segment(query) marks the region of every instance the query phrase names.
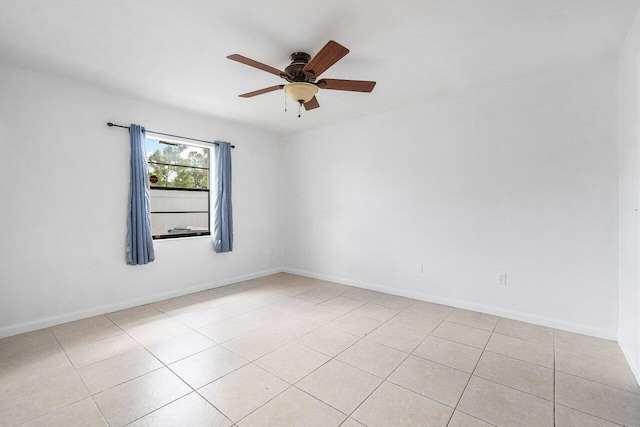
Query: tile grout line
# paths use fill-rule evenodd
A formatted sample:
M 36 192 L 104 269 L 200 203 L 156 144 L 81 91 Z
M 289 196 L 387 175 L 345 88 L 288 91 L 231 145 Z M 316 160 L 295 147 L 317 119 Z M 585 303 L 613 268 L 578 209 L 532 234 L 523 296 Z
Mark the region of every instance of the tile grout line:
M 160 362 L 161 363 L 183 382 L 194 392 L 197 394 L 213 407 L 232 423 L 232 426 L 235 426 L 237 423 L 232 420 L 231 419 L 230 417 L 223 412 L 211 402 L 204 397 L 199 391 L 199 390 L 216 381 L 231 374 L 232 373 L 237 371 L 250 364 L 255 366 L 261 369 L 263 369 L 258 366 L 253 364 L 253 361 L 247 359 L 239 355 L 238 356 L 250 362 L 246 364 L 233 370 L 226 373 L 220 377 L 208 383 L 203 385 L 197 389 L 195 389 L 189 384 L 179 375 L 171 369 L 169 365 L 164 364 L 163 362 L 159 360 Z M 154 410 L 138 418 L 139 419 L 143 418 L 148 415 L 182 398 L 186 396 L 186 395 L 184 395 L 166 404 L 161 407 Z M 247 313 L 251 311 L 254 311 L 267 306 L 271 304 L 268 304 L 268 305 L 256 308 L 255 310 L 251 310 L 247 312 L 234 315 L 231 315 L 229 318 L 237 317 Z M 208 349 L 206 349 L 199 352 L 198 352 L 179 360 L 184 360 L 184 359 L 208 350 Z M 237 353 L 233 352 L 234 351 L 224 346 L 223 347 L 226 349 L 237 355 Z M 292 387 L 290 386 L 281 393 L 276 396 L 274 396 L 274 398 L 283 393 L 290 388 Z M 199 330 L 191 328 L 187 325 L 184 325 L 188 327 L 193 331 L 199 332 L 197 331 Z M 217 346 L 218 345 L 222 346 L 222 344 L 223 343 L 217 343 L 216 341 L 212 340 L 214 343 L 215 341 Z M 250 331 L 246 333 L 247 334 L 253 331 Z M 246 335 L 242 334 L 238 336 L 238 337 L 243 335 Z M 238 338 L 236 337 L 235 337 L 231 339 L 233 339 Z M 189 394 L 192 392 L 188 393 L 187 392 L 187 396 Z M 138 419 L 131 421 L 134 422 Z M 175 362 L 171 362 L 174 363 L 179 362 L 177 361 Z M 260 407 L 264 406 L 265 405 L 261 405 Z M 226 319 L 222 319 L 220 321 L 224 320 Z M 205 337 L 209 339 L 211 338 Z M 278 347 L 278 349 L 280 348 L 282 347 Z M 154 357 L 156 356 L 152 354 Z M 161 339 L 159 342 L 162 341 Z M 269 400 L 270 401 L 274 399 Z M 213 322 L 216 323 L 218 322 Z M 170 339 L 172 338 L 167 338 Z
M 564 375 L 570 376 L 576 378 L 596 384 L 602 386 L 614 389 L 621 392 L 630 394 L 635 395 L 640 397 L 640 392 L 632 392 L 628 390 L 608 384 L 603 383 L 592 379 L 583 377 L 584 376 L 577 375 L 573 373 L 565 372 L 561 370 L 557 371 L 561 373 Z M 562 405 L 565 406 L 567 405 Z
M 343 414 L 345 413 L 338 409 L 314 396 L 299 388 L 295 386 L 297 384 L 318 370 L 322 367 L 334 360 L 337 360 L 336 357 L 356 344 L 366 337 L 366 334 L 360 338 L 340 352 L 333 356 L 329 356 L 323 353 L 319 352 L 318 353 L 322 354 L 330 358 L 328 360 L 314 369 L 298 380 L 293 384 L 292 384 L 287 381 L 283 379 L 282 380 L 288 383 L 289 387 L 282 392 L 275 396 L 271 399 L 248 414 L 238 421 L 238 423 L 250 416 L 252 414 L 268 404 L 270 402 L 286 392 L 288 389 L 294 388 L 299 391 L 304 393 L 316 400 L 322 403 Z M 332 320 L 321 325 L 320 327 L 308 332 L 292 341 L 290 342 L 294 342 L 303 337 L 321 328 L 329 325 L 336 318 Z M 364 304 L 349 311 L 344 313 L 340 317 L 341 317 L 362 306 L 370 302 L 365 302 Z M 354 335 L 337 329 L 335 329 L 341 332 L 346 333 L 355 337 L 358 335 Z M 317 351 L 304 346 L 306 348 L 313 351 Z M 273 375 L 279 378 L 278 376 L 269 372 L 269 374 Z M 384 324 L 384 323 L 375 328 L 376 329 Z M 344 414 L 347 415 L 347 420 L 350 415 Z M 253 364 L 254 360 L 250 363 Z M 320 303 L 314 305 L 320 305 Z M 258 367 L 260 365 L 254 365 Z M 345 363 L 340 361 L 338 361 L 338 362 Z M 353 368 L 360 369 L 355 367 Z M 344 293 L 348 293 L 348 291 Z M 344 294 L 338 295 L 340 296 Z M 372 319 L 375 320 L 377 319 Z M 260 356 L 263 357 L 265 356 Z M 362 371 L 365 372 L 367 371 Z
M 60 409 L 64 408 L 88 398 L 90 398 L 98 410 L 105 423 L 108 424 L 104 415 L 92 395 L 78 371 L 78 370 L 73 363 L 70 358 L 67 352 L 61 344 L 52 327 L 48 328 L 65 355 L 76 375 L 83 385 L 88 396 L 84 398 L 74 402 L 68 404 L 54 410 L 42 415 L 40 418 L 53 413 Z M 34 420 L 30 420 L 29 422 Z
M 458 323 L 447 320 L 452 313 L 457 309 L 453 308 L 447 315 L 445 318 L 441 319 L 439 323 L 434 328 L 409 355 L 423 359 L 437 364 L 463 373 L 469 375 L 469 379 L 458 400 L 455 407 L 453 407 L 431 398 L 423 395 L 407 388 L 401 385 L 391 382 L 393 384 L 404 389 L 446 406 L 453 409 L 453 411 L 447 423 L 449 424 L 454 414 L 457 409 L 458 404 L 461 399 L 468 384 L 473 375 L 473 373 L 466 372 L 442 363 L 430 360 L 414 354 L 416 348 L 418 347 L 430 336 L 441 339 L 458 344 L 477 349 L 478 347 L 471 346 L 467 344 L 461 343 L 437 336 L 432 334 L 440 325 L 446 321 L 451 323 L 455 323 L 459 325 L 473 328 L 478 330 L 487 331 L 486 329 L 476 328 L 471 326 Z M 484 348 L 480 356 L 477 361 L 473 371 L 474 372 L 484 351 Z M 491 332 L 491 334 L 484 347 L 488 344 L 488 343 L 493 332 L 494 327 Z M 389 375 L 390 377 L 404 361 Z M 387 379 L 383 380 L 387 382 Z M 404 360 L 408 359 L 408 357 Z
M 343 362 L 337 359 L 336 358 L 340 355 L 359 342 L 366 339 L 367 335 L 371 334 L 376 330 L 384 325 L 395 317 L 404 312 L 410 307 L 419 301 L 414 301 L 414 303 L 402 309 L 392 317 L 383 322 L 375 328 L 361 337 L 355 342 L 333 357 L 306 375 L 301 379 L 296 382 L 296 384 L 316 371 L 333 360 L 343 363 L 354 368 L 370 374 L 370 373 L 350 364 L 346 362 Z M 423 317 L 427 317 L 432 319 L 439 320 L 439 322 L 432 330 L 432 331 L 425 336 L 418 345 L 414 348 L 412 352 L 408 353 L 401 351 L 403 353 L 408 354 L 399 365 L 389 374 L 384 378 L 383 378 L 381 383 L 353 410 L 347 417 L 348 420 L 354 412 L 374 393 L 380 387 L 410 356 L 419 357 L 413 354 L 413 351 L 422 344 L 427 337 L 431 336 L 431 333 L 441 324 L 446 320 L 446 318 L 454 312 L 455 308 L 452 309 L 445 318 L 441 319 L 436 319 L 432 317 L 428 316 L 421 316 Z M 303 392 L 313 398 L 325 404 L 341 413 L 345 414 L 328 403 L 323 401 L 318 398 L 295 386 L 295 384 L 290 386 Z M 440 404 L 442 404 L 451 408 L 449 405 L 443 404 L 443 403 L 420 394 L 403 386 L 393 383 L 391 383 L 410 392 L 417 394 Z M 467 372 L 461 371 L 455 368 L 442 364 L 438 362 L 430 361 L 431 362 L 444 366 L 451 369 L 457 370 L 468 375 L 470 374 Z M 392 349 L 399 351 L 398 349 L 378 343 L 379 344 Z M 486 329 L 475 328 L 473 329 L 477 329 L 486 331 Z M 321 326 L 327 326 L 331 321 Z M 372 303 L 374 302 L 372 301 L 364 304 Z M 378 319 L 374 319 L 370 318 L 370 319 L 378 321 Z M 259 408 L 252 412 L 252 413 L 258 410 Z M 454 411 L 455 412 L 455 408 L 452 408 Z M 467 326 L 466 324 L 461 326 Z M 275 396 L 272 400 L 278 396 Z M 267 404 L 265 403 L 261 407 Z M 391 306 L 387 308 L 392 308 Z M 407 327 L 403 329 L 408 329 Z M 351 311 L 355 310 L 355 308 L 352 310 Z M 284 391 L 281 393 L 280 394 L 284 393 Z
M 557 404 L 557 405 L 580 413 L 589 417 L 592 417 L 596 419 L 604 422 L 613 424 L 617 427 L 626 427 L 622 425 L 621 425 L 614 421 L 608 420 L 599 416 L 593 415 L 582 411 L 563 404 Z
M 212 403 L 208 401 L 205 397 L 200 394 L 198 390 L 199 390 L 212 383 L 219 380 L 244 367 L 250 364 L 266 372 L 271 375 L 284 381 L 288 386 L 286 389 L 274 396 L 266 402 L 247 414 L 236 422 L 233 424 L 235 425 L 263 407 L 276 398 L 292 388 L 296 388 L 298 390 L 307 394 L 309 394 L 300 389 L 294 386 L 296 384 L 292 384 L 285 380 L 257 365 L 254 362 L 259 359 L 278 350 L 287 345 L 293 343 L 299 339 L 323 327 L 329 325 L 327 324 L 336 319 L 334 319 L 328 322 L 327 322 L 308 332 L 292 340 L 288 343 L 275 349 L 264 354 L 254 360 L 249 361 L 249 363 L 245 365 L 227 373 L 211 382 L 204 385 L 196 390 L 195 391 L 201 396 L 209 403 L 216 407 Z M 335 358 L 331 357 L 327 361 L 312 371 L 296 382 L 296 383 L 300 381 L 305 378 L 312 373 L 329 362 Z M 332 406 L 315 397 L 310 395 L 313 398 L 333 408 Z M 302 318 L 294 314 L 286 313 L 285 314 L 299 318 Z M 227 415 L 218 408 L 216 408 L 224 415 L 231 420 Z M 322 303 L 314 303 L 315 306 L 318 306 L 322 304 Z M 257 328 L 259 329 L 270 325 L 264 325 Z M 250 331 L 246 333 L 238 336 L 239 337 L 254 331 Z M 343 293 L 337 296 L 343 295 L 344 293 L 348 293 L 349 291 Z M 295 296 L 289 296 L 289 298 L 295 298 Z M 227 350 L 234 352 L 226 347 L 225 347 Z M 341 316 L 348 313 L 348 312 L 341 314 Z M 227 341 L 237 338 L 235 337 Z M 219 345 L 223 345 L 223 343 L 219 343 Z M 238 354 L 235 351 L 234 354 Z M 311 349 L 309 350 L 316 351 Z M 319 352 L 317 353 L 324 354 Z M 243 356 L 238 355 L 241 357 Z M 360 340 L 356 341 L 357 342 Z M 327 356 L 329 355 L 324 355 Z
M 123 382 L 110 387 L 97 393 L 93 394 L 89 391 L 84 380 L 80 374 L 75 366 L 67 354 L 70 362 L 76 371 L 76 373 L 80 379 L 87 390 L 89 396 L 100 413 L 102 417 L 106 424 L 109 424 L 106 419 L 106 417 L 102 410 L 95 400 L 95 396 L 101 393 L 138 378 L 149 373 L 154 372 L 160 368 L 153 370 L 141 375 Z M 107 315 L 102 315 L 117 328 L 121 330 L 124 334 L 133 340 L 140 345 L 144 350 L 148 352 L 144 346 L 139 343 L 111 319 Z M 120 355 L 118 355 L 111 357 L 103 360 L 110 360 Z M 103 361 L 99 361 L 85 366 L 90 366 L 101 362 Z M 93 344 L 102 340 L 98 340 L 85 345 Z M 135 350 L 130 350 L 121 354 L 125 354 Z M 154 358 L 156 356 L 149 352 Z M 159 362 L 164 366 L 164 365 L 160 360 Z M 62 349 L 64 350 L 66 355 L 66 350 Z M 77 346 L 76 348 L 81 346 Z
M 557 370 L 556 363 L 556 331 L 554 328 L 553 333 L 553 419 L 554 427 L 556 427 L 557 422 L 556 405 L 557 405 L 556 398 L 556 374 Z
M 398 366 L 391 371 L 373 391 L 362 400 L 350 414 L 348 414 L 347 419 L 351 418 L 354 413 L 378 390 L 382 384 L 384 384 L 393 373 L 395 373 L 397 369 L 405 363 L 407 359 L 411 356 L 410 352 L 398 365 Z M 398 313 L 387 320 L 387 322 L 389 321 L 412 306 L 416 304 L 417 301 L 416 301 Z M 429 335 L 430 337 L 431 331 L 416 347 L 416 348 L 420 346 Z M 434 328 L 432 331 L 436 329 L 445 319 L 442 319 Z M 378 328 L 381 326 L 386 323 L 385 321 L 384 323 L 378 326 Z M 370 333 L 376 330 L 377 328 L 370 332 Z M 366 335 L 362 338 L 362 339 L 366 338 Z M 342 352 L 335 356 L 337 357 L 339 354 L 343 353 Z M 450 314 L 454 310 L 451 310 Z M 414 393 L 416 392 L 409 390 Z M 391 383 L 395 385 L 397 384 L 393 383 Z M 434 399 L 429 399 L 432 400 Z
M 79 373 L 77 369 L 71 360 L 66 350 L 62 346 L 59 341 L 55 333 L 51 327 L 49 328 L 56 341 L 65 354 L 75 373 L 82 383 L 85 389 L 88 394 L 88 398 L 90 398 L 99 412 L 106 425 L 107 423 L 106 418 L 104 414 L 95 401 L 92 395 L 83 379 Z M 43 415 L 44 416 L 48 415 L 58 410 L 71 405 L 85 399 L 86 397 L 80 400 L 69 404 Z
M 612 423 L 616 425 L 619 425 L 617 421 L 612 420 L 604 418 L 601 416 L 592 414 L 584 411 L 580 409 L 569 406 L 566 404 L 559 404 L 559 405 L 592 417 Z M 582 380 L 595 383 L 606 387 L 615 388 L 610 386 L 593 381 L 574 375 L 562 372 L 565 375 Z M 623 390 L 621 391 L 636 395 L 640 397 L 640 395 Z M 616 389 L 619 390 L 621 389 Z
M 559 404 L 557 401 L 557 392 L 556 394 L 557 382 L 556 376 L 557 372 L 556 365 L 556 329 L 554 329 L 554 424 L 556 421 L 556 406 L 559 405 L 564 407 L 586 415 L 592 417 L 615 424 L 617 424 L 617 422 L 610 420 L 588 413 L 576 408 L 574 408 L 565 404 Z M 630 393 L 635 394 L 626 390 L 605 384 L 586 378 L 576 375 L 571 374 L 566 372 L 560 371 L 565 375 L 571 376 L 577 378 L 595 383 L 607 387 L 613 388 Z M 573 353 L 583 355 L 580 353 L 571 352 Z
M 346 415 L 348 417 L 340 424 L 343 424 L 346 420 L 350 418 L 350 415 L 345 413 L 326 402 L 312 395 L 296 386 L 296 385 L 315 372 L 335 359 L 338 362 L 343 363 L 349 366 L 371 375 L 370 373 L 349 364 L 336 359 L 338 356 L 362 340 L 366 338 L 366 336 L 374 331 L 383 325 L 390 319 L 382 323 L 375 328 L 371 331 L 363 336 L 359 336 L 355 335 L 336 329 L 341 332 L 346 333 L 355 337 L 359 337 L 359 339 L 354 342 L 338 353 L 334 356 L 329 356 L 323 353 L 317 352 L 326 356 L 331 357 L 327 361 L 320 365 L 292 384 L 285 380 L 290 386 L 287 389 L 275 396 L 267 402 L 260 406 L 237 422 L 240 422 L 245 419 L 253 413 L 257 411 L 261 408 L 267 405 L 267 404 L 281 395 L 291 388 L 294 388 L 306 394 L 316 400 L 328 406 L 342 414 Z M 372 301 L 365 302 L 359 306 L 354 308 L 351 310 L 342 314 L 341 317 L 349 313 L 358 308 L 371 302 Z M 323 324 L 318 328 L 314 329 L 314 331 L 320 328 L 327 326 L 336 318 L 328 322 Z M 292 341 L 294 342 L 303 337 L 313 332 L 313 331 L 309 331 L 309 332 L 303 335 Z M 367 400 L 370 395 L 368 395 L 358 406 L 358 407 Z M 395 314 L 392 318 L 399 314 L 405 310 L 401 310 L 401 311 Z M 321 303 L 318 303 L 314 305 L 321 305 Z M 371 394 L 377 390 L 378 386 Z M 269 374 L 278 376 L 269 372 Z M 315 351 L 317 350 L 310 349 L 309 350 Z M 401 362 L 402 364 L 406 358 Z M 383 378 L 382 384 L 385 380 Z M 351 291 L 348 291 L 344 293 L 347 293 Z M 375 376 L 379 379 L 380 377 Z M 338 296 L 345 295 L 344 294 Z M 357 410 L 357 408 L 353 411 Z M 378 319 L 371 319 L 374 320 Z
M 486 350 L 487 352 L 505 357 L 522 362 L 534 365 L 546 369 L 553 370 L 554 374 L 554 398 L 553 402 L 555 403 L 555 375 L 556 371 L 598 384 L 608 387 L 614 388 L 621 391 L 640 395 L 640 390 L 635 393 L 626 389 L 614 385 L 608 384 L 583 376 L 557 369 L 556 366 L 556 361 L 557 355 L 555 343 L 555 328 L 552 346 L 553 346 L 553 368 L 533 362 L 525 360 L 509 355 L 507 355 L 490 350 Z M 532 343 L 543 345 L 545 344 L 511 335 L 506 335 L 499 332 L 495 332 L 499 335 L 502 335 L 518 339 Z M 576 352 L 560 349 L 580 356 L 590 356 L 583 353 Z M 594 357 L 595 358 L 606 362 L 617 363 L 610 360 Z M 504 385 L 495 381 L 491 381 L 499 384 Z M 489 379 L 482 377 L 485 379 L 490 380 Z
M 252 365 L 285 382 L 288 386 L 286 389 L 274 396 L 266 402 L 255 409 L 238 420 L 236 424 L 240 422 L 248 417 L 252 414 L 272 401 L 292 388 L 295 388 L 303 393 L 304 391 L 299 389 L 289 382 L 282 378 L 281 378 L 274 374 L 255 364 L 254 362 L 259 359 L 280 349 L 285 346 L 281 346 L 261 356 L 254 360 L 248 363 Z M 291 341 L 285 345 L 293 343 L 298 339 L 311 333 L 322 327 L 326 325 L 332 321 L 322 324 L 319 327 L 312 330 Z M 322 364 L 301 379 L 296 382 L 300 381 L 310 374 L 331 361 L 334 358 L 330 358 L 326 362 Z M 327 404 L 313 396 L 311 397 L 325 404 Z M 321 303 L 316 303 L 313 305 L 321 305 Z M 299 317 L 292 314 L 287 314 L 292 316 Z M 222 376 L 224 377 L 231 373 L 231 372 Z M 213 381 L 214 382 L 218 380 L 223 377 L 221 377 Z M 291 297 L 295 299 L 295 296 Z M 317 353 L 324 354 L 319 352 Z M 269 325 L 265 325 L 265 327 L 267 326 Z M 243 365 L 246 366 L 248 365 Z M 203 387 L 200 388 L 199 390 Z
M 584 353 L 580 351 L 571 350 L 566 348 L 562 348 L 561 345 L 558 350 L 569 353 L 576 354 L 581 356 L 585 356 L 590 358 L 620 366 L 629 368 L 630 369 L 628 364 L 625 360 L 625 362 L 614 360 L 610 358 L 603 357 L 590 354 Z M 594 338 L 599 339 L 601 338 L 592 337 L 588 336 L 590 338 Z M 616 345 L 618 345 L 616 341 Z
M 292 388 L 296 388 L 294 386 L 287 382 L 288 387 L 286 389 L 269 399 L 264 403 L 259 406 L 238 420 L 234 425 L 238 424 L 239 423 L 247 418 L 252 414 L 256 412 L 263 407 Z M 258 368 L 260 366 L 254 365 Z M 272 375 L 274 374 L 268 373 Z
M 184 395 L 180 396 L 173 400 L 131 421 L 127 425 L 147 416 L 156 411 L 163 408 L 188 395 L 194 392 L 203 398 L 198 392 L 169 366 L 171 364 L 166 364 L 161 360 L 147 348 L 147 346 L 141 343 L 134 338 L 130 336 L 127 332 L 113 321 L 114 320 L 109 319 L 114 325 L 120 329 L 128 336 L 136 342 L 148 353 L 158 361 L 162 366 L 159 368 L 148 372 L 111 387 L 106 390 L 112 389 L 118 386 L 129 382 L 139 378 L 150 373 L 155 372 L 161 369 L 165 368 L 174 375 L 188 387 L 192 390 Z M 186 334 L 190 332 L 198 332 L 197 330 L 185 325 L 190 331 L 168 338 L 164 340 L 160 340 L 150 343 L 150 345 L 178 337 Z M 212 404 L 208 400 L 204 399 L 209 403 L 224 416 L 231 421 L 228 417 Z M 200 351 L 186 357 L 190 357 L 196 354 L 199 354 L 213 347 L 208 348 Z M 100 409 L 96 402 L 96 405 L 100 411 Z M 172 363 L 178 362 L 180 360 L 173 362 Z M 158 309 L 160 312 L 165 313 Z M 105 392 L 104 390 L 99 393 Z M 212 339 L 211 341 L 215 343 Z M 204 338 L 210 339 L 206 337 Z M 181 359 L 182 360 L 186 358 Z M 95 398 L 94 401 L 95 404 Z
M 487 346 L 491 339 L 494 333 L 498 323 L 500 319 L 498 316 L 496 323 L 490 332 L 490 335 L 482 349 L 480 356 L 477 361 L 473 370 L 469 377 L 465 386 L 458 400 L 454 409 L 454 414 L 458 408 L 462 399 L 468 388 L 468 386 L 472 379 L 483 356 Z M 492 424 L 488 421 L 473 415 L 473 417 L 485 422 Z
M 268 371 L 252 362 L 248 364 L 243 366 L 244 367 L 250 364 L 257 368 L 262 370 L 268 374 L 272 375 L 286 383 L 287 387 L 281 392 L 272 397 L 249 413 L 245 415 L 236 422 L 234 421 L 228 416 L 220 409 L 217 409 L 233 422 L 235 425 L 243 420 L 253 413 L 255 412 L 290 389 L 294 387 L 292 384 L 280 378 Z M 215 407 L 215 406 L 198 391 L 206 386 L 199 387 L 199 389 L 195 391 L 204 398 L 204 399 Z M 214 382 L 222 378 L 221 377 L 214 381 Z M 239 368 L 233 372 L 242 369 Z M 206 384 L 208 385 L 212 383 Z M 228 374 L 224 375 L 227 376 Z
M 555 402 L 551 400 L 543 398 L 526 391 L 522 390 L 519 389 L 512 386 L 501 383 L 481 376 L 474 373 L 474 377 L 480 378 L 488 382 L 499 385 L 506 388 L 525 394 L 534 398 L 542 400 L 552 404 L 556 403 Z M 492 352 L 488 351 L 486 351 L 490 353 Z

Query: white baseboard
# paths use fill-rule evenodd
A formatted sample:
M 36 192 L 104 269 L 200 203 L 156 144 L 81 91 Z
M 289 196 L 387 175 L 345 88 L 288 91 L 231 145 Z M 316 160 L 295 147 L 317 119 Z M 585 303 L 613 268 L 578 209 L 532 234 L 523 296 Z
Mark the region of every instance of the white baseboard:
M 282 272 L 283 268 L 272 269 L 229 278 L 218 281 L 202 284 L 190 287 L 144 297 L 113 304 L 101 306 L 66 314 L 58 315 L 16 325 L 0 328 L 0 338 L 11 336 L 69 322 L 112 312 L 175 297 L 253 279 L 277 273 Z
M 133 307 L 222 286 L 253 279 L 281 272 L 285 272 L 303 276 L 386 293 L 480 312 L 554 328 L 612 340 L 618 339 L 616 332 L 609 330 L 536 315 L 513 311 L 502 308 L 478 304 L 462 300 L 446 298 L 418 292 L 399 289 L 381 285 L 362 282 L 290 268 L 275 268 L 267 270 L 207 283 L 141 298 L 50 317 L 15 325 L 0 328 L 0 338 L 6 337 L 52 326 Z M 637 363 L 633 363 L 627 350 L 625 354 L 637 378 L 639 369 Z
M 640 365 L 638 364 L 638 360 L 634 356 L 629 350 L 622 338 L 618 336 L 617 341 L 631 369 L 635 377 L 637 383 L 640 385 Z
M 409 291 L 375 284 L 367 283 L 321 274 L 300 270 L 288 268 L 283 268 L 284 272 L 337 283 L 386 293 L 420 300 L 452 306 L 458 308 L 467 309 L 511 319 L 549 327 L 615 341 L 617 337 L 616 331 L 566 321 L 558 319 L 519 312 L 497 307 L 484 305 L 462 300 L 441 297 L 414 291 Z

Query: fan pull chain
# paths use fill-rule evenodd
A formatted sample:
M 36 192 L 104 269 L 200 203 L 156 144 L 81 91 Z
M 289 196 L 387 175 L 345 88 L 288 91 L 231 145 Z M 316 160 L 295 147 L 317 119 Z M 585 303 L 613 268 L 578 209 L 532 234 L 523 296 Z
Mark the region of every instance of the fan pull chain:
M 285 112 L 287 112 L 287 96 L 286 91 L 283 91 L 284 95 L 285 103 Z
M 302 117 L 301 116 L 301 110 L 302 102 L 301 100 L 298 104 L 298 118 Z

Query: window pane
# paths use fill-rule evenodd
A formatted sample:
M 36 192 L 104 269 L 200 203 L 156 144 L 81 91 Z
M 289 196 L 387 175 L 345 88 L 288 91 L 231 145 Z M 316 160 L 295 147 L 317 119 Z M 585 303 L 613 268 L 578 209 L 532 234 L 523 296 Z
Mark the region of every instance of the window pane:
M 208 225 L 209 219 L 208 212 L 202 213 L 151 213 L 152 233 L 153 236 L 173 236 L 183 234 L 189 234 L 200 233 L 209 231 Z
M 205 148 L 182 144 L 171 143 L 159 140 L 147 138 L 146 142 L 147 152 L 147 158 L 149 162 L 173 165 L 179 165 L 209 169 L 209 149 Z
M 152 164 L 148 164 L 148 174 L 150 182 L 151 187 L 167 187 L 167 180 L 169 171 L 169 167 L 167 166 L 156 165 Z
M 151 187 L 160 187 L 209 189 L 209 171 L 206 170 L 180 166 L 169 166 L 150 163 L 148 166 L 148 172 Z
M 181 166 L 173 166 L 161 165 L 149 163 L 149 186 L 154 187 L 189 188 L 196 188 L 209 189 L 209 170 L 197 169 Z
M 190 167 L 173 166 L 169 168 L 167 187 L 186 188 L 208 189 L 208 170 L 189 168 Z

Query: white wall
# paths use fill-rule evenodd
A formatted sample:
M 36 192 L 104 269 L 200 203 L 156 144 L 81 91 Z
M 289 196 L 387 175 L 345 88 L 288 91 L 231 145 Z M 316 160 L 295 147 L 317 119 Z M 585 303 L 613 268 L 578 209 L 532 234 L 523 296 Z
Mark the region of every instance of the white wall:
M 617 61 L 612 59 L 435 103 L 414 106 L 290 136 L 284 152 L 287 181 L 285 225 L 288 231 L 285 263 L 291 271 L 460 306 L 608 338 L 616 337 L 618 314 L 618 240 Z M 508 275 L 507 287 L 496 285 L 496 274 L 504 270 Z M 424 274 L 415 272 L 418 262 L 424 262 Z
M 0 278 L 0 337 L 190 291 L 280 269 L 282 248 L 279 230 L 281 170 L 281 145 L 278 137 L 235 124 L 112 95 L 57 79 L 5 66 L 0 66 Z M 139 123 L 150 129 L 210 140 L 217 139 L 230 141 L 238 147 L 233 151 L 235 251 L 225 254 L 214 254 L 211 237 L 155 241 L 156 261 L 146 266 L 131 267 L 125 264 L 125 244 L 128 183 L 129 142 L 126 130 L 106 127 L 108 121 L 124 124 Z
M 638 276 L 640 265 L 638 261 L 638 207 L 639 185 L 638 166 L 639 162 L 638 139 L 639 114 L 640 68 L 640 16 L 637 16 L 620 54 L 619 67 L 619 160 L 620 178 L 619 182 L 620 200 L 619 212 L 620 218 L 620 272 L 619 295 L 619 331 L 618 340 L 639 382 L 640 380 L 640 286 Z

